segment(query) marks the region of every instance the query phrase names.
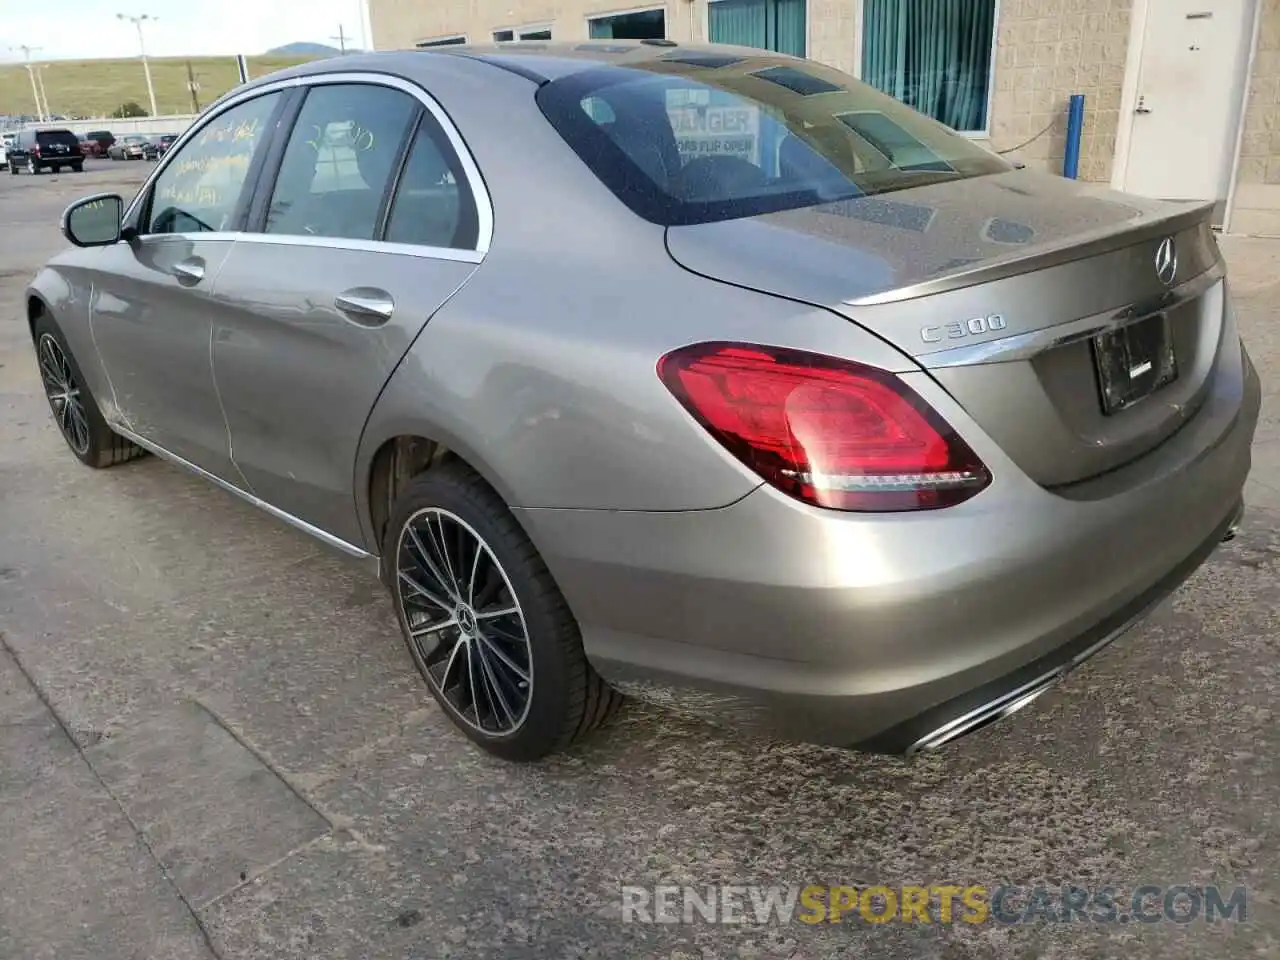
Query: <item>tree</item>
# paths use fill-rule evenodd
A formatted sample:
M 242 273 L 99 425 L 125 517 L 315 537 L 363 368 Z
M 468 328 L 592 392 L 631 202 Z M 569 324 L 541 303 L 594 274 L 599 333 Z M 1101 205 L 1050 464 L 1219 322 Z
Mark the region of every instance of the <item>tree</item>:
M 147 112 L 135 101 L 129 101 L 120 105 L 112 114 L 112 118 L 125 118 L 144 117 L 148 116 Z

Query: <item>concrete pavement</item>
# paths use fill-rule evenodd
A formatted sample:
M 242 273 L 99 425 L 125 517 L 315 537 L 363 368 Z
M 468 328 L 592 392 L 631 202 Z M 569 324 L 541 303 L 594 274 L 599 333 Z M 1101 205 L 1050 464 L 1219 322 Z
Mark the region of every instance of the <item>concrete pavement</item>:
M 482 756 L 441 717 L 415 675 L 379 583 L 303 535 L 153 457 L 110 471 L 88 471 L 67 452 L 49 417 L 22 317 L 21 289 L 38 264 L 58 247 L 57 214 L 74 196 L 106 189 L 135 190 L 143 165 L 97 163 L 84 176 L 0 178 L 0 769 L 0 958 L 126 958 L 567 957 L 768 958 L 1260 957 L 1280 954 L 1280 733 L 1275 722 L 1280 678 L 1280 241 L 1225 241 L 1246 340 L 1268 390 L 1242 533 L 1144 623 L 1022 714 L 927 758 L 906 762 L 798 745 L 748 740 L 633 703 L 618 722 L 573 754 L 533 767 L 508 766 Z M 1249 889 L 1245 923 L 901 925 L 629 925 L 621 923 L 619 884 L 1064 884 L 1102 886 L 1208 884 Z

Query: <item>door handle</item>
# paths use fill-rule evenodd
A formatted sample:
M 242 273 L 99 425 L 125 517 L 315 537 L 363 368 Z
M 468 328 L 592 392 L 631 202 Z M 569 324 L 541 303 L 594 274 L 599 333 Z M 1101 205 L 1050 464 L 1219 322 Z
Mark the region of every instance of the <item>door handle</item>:
M 393 315 L 395 303 L 391 295 L 380 289 L 364 287 L 359 287 L 342 292 L 335 297 L 333 305 L 350 319 L 363 325 L 377 325 L 387 322 Z
M 205 263 L 202 259 L 193 257 L 181 261 L 173 265 L 173 270 L 179 279 L 197 283 L 203 279 L 205 274 Z

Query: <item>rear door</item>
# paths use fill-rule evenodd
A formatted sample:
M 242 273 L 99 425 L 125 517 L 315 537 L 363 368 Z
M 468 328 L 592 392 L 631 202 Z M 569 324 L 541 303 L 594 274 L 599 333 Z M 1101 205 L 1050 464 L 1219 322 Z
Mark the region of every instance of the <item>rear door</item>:
M 210 365 L 212 289 L 234 243 L 234 229 L 244 214 L 244 196 L 254 165 L 283 100 L 281 93 L 268 93 L 237 104 L 215 116 L 170 159 L 128 218 L 138 234 L 134 239 L 94 251 L 98 258 L 93 287 L 91 321 L 94 338 L 110 381 L 119 415 L 136 434 L 225 480 L 239 484 L 230 457 L 226 430 Z
M 362 538 L 354 510 L 353 473 L 357 446 L 368 415 L 392 371 L 431 316 L 467 280 L 487 249 L 491 214 L 479 177 L 442 111 L 421 89 L 390 77 L 374 81 L 336 76 L 316 78 L 278 160 L 278 173 L 265 179 L 254 202 L 253 231 L 241 236 L 219 275 L 212 354 L 237 466 L 260 498 L 297 518 L 354 544 Z

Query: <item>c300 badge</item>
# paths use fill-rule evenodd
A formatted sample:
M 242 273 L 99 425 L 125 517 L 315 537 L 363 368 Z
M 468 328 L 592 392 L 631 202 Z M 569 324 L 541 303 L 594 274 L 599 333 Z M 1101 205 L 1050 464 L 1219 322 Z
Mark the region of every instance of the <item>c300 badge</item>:
M 1002 315 L 993 314 L 983 317 L 972 318 L 966 321 L 954 321 L 946 324 L 925 326 L 921 330 L 921 337 L 924 342 L 937 343 L 946 340 L 956 340 L 1006 329 L 1006 320 Z

